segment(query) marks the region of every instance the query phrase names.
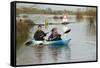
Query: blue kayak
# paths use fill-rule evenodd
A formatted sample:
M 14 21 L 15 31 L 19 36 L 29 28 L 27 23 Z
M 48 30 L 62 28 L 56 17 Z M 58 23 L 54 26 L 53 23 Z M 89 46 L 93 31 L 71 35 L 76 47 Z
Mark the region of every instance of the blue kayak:
M 35 45 L 65 45 L 69 43 L 71 39 L 69 38 L 70 39 L 66 39 L 55 41 L 40 41 L 32 40 L 32 44 Z

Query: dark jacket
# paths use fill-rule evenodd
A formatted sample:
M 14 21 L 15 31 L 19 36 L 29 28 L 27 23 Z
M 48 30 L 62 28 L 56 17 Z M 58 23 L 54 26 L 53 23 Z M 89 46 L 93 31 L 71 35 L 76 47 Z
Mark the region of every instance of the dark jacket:
M 34 35 L 34 39 L 37 40 L 41 41 L 45 39 L 43 37 L 47 36 L 46 35 L 42 30 L 37 30 Z

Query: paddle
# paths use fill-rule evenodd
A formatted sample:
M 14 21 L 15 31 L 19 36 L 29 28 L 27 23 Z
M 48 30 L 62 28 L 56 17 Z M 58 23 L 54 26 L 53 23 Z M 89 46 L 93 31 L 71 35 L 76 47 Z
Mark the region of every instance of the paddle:
M 24 44 L 27 46 L 28 46 L 32 44 L 32 41 L 29 41 Z
M 68 30 L 64 32 L 65 34 L 70 32 L 71 30 L 72 29 L 68 29 Z

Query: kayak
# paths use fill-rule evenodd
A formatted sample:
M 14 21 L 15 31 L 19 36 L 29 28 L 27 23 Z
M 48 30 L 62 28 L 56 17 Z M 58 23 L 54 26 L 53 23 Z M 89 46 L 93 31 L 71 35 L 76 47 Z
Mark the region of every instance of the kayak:
M 61 45 L 66 45 L 70 42 L 71 38 L 67 39 L 66 39 L 55 41 L 39 41 L 33 40 L 26 43 L 27 47 L 29 45 L 58 45 L 56 46 Z

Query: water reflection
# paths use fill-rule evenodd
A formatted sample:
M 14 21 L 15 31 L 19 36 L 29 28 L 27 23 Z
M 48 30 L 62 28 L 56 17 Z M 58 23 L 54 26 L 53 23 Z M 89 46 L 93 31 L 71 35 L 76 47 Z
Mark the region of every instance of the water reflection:
M 57 48 L 49 47 L 50 52 L 51 50 L 51 55 L 53 59 L 55 62 L 56 63 L 58 59 L 58 57 L 61 53 L 61 48 Z
M 95 19 L 91 18 L 89 18 L 88 20 L 87 18 L 88 21 L 87 25 L 86 29 L 87 27 L 87 32 L 88 34 L 94 36 L 92 35 L 96 35 L 96 24 Z
M 33 47 L 35 57 L 33 57 L 35 60 L 35 62 L 33 61 L 35 63 L 39 63 L 38 64 L 42 63 L 42 59 L 44 46 L 40 46 L 38 45 Z
M 70 55 L 71 51 L 70 53 L 70 47 L 66 45 L 62 47 L 58 46 L 60 47 L 56 47 L 52 46 L 54 47 L 50 46 L 49 49 L 50 53 L 51 51 L 52 61 L 53 59 L 54 63 L 63 62 L 69 62 L 70 60 Z M 61 44 L 61 46 L 62 46 L 62 45 Z
M 66 45 L 66 46 L 60 47 L 60 46 L 59 47 L 54 47 L 54 46 L 53 47 L 49 45 L 45 45 L 41 47 L 41 46 L 35 46 L 33 48 L 34 57 L 33 57 L 35 59 L 35 61 L 33 61 L 34 64 L 44 64 L 44 63 L 60 63 L 60 62 L 69 62 L 70 61 L 70 58 L 71 56 L 70 56 L 71 54 L 70 54 L 71 52 L 70 52 L 70 47 Z M 62 46 L 62 45 L 61 46 Z

